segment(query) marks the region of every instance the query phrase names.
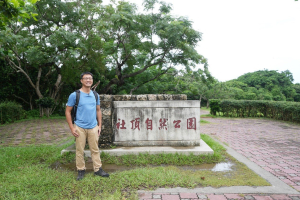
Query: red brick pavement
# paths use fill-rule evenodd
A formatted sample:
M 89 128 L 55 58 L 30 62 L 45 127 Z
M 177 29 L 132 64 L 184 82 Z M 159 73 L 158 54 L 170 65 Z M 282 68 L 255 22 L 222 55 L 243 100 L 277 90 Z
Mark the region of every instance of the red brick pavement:
M 287 122 L 264 119 L 251 119 L 229 118 L 201 118 L 212 123 L 201 125 L 201 133 L 210 135 L 218 140 L 222 142 L 268 171 L 295 189 L 300 191 L 300 125 Z M 237 194 L 203 194 L 193 193 L 163 194 L 171 199 L 191 200 L 196 199 L 223 200 L 235 199 L 256 200 L 300 200 L 300 194 L 239 194 L 237 190 Z M 148 195 L 149 199 L 162 199 L 162 196 L 154 196 L 150 191 Z M 140 193 L 140 199 L 144 199 L 141 195 Z
M 212 135 L 215 138 L 226 144 L 255 163 L 268 171 L 289 185 L 300 191 L 300 125 L 286 122 L 264 119 L 239 119 L 232 118 L 228 119 L 220 118 L 206 118 L 205 120 L 210 121 L 210 124 L 201 125 L 201 133 Z

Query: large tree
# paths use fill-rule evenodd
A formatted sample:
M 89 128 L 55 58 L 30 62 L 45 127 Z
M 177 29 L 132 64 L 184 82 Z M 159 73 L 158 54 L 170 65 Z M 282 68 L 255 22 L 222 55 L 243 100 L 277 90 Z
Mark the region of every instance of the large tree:
M 125 84 L 125 80 L 145 72 L 154 66 L 163 74 L 174 66 L 181 65 L 188 67 L 194 66 L 197 64 L 206 62 L 204 58 L 198 54 L 195 48 L 197 44 L 201 39 L 201 34 L 192 28 L 192 22 L 185 18 L 181 17 L 175 17 L 170 14 L 171 10 L 171 5 L 164 3 L 159 3 L 155 0 L 146 0 L 144 3 L 144 13 L 138 13 L 136 5 L 121 1 L 116 5 L 109 5 L 103 8 L 103 12 L 98 27 L 98 33 L 104 42 L 103 55 L 105 64 L 109 69 L 106 74 L 104 83 L 100 93 L 107 93 L 113 85 L 119 87 Z M 145 84 L 150 78 L 145 77 Z
M 86 40 L 87 35 L 83 35 L 81 31 L 83 24 L 85 27 L 89 25 L 83 22 L 85 12 L 80 13 L 79 10 L 82 10 L 86 7 L 75 4 L 77 2 L 69 3 L 58 1 L 48 1 L 44 0 L 38 2 L 36 6 L 38 14 L 36 22 L 34 19 L 29 19 L 27 23 L 10 21 L 7 26 L 6 30 L 0 32 L 1 43 L 0 44 L 0 50 L 1 56 L 5 59 L 7 64 L 16 72 L 22 74 L 27 80 L 29 84 L 35 91 L 38 99 L 51 98 L 58 102 L 59 98 L 59 93 L 64 83 L 62 77 L 63 71 L 67 71 L 73 68 L 77 69 L 84 65 L 89 50 Z

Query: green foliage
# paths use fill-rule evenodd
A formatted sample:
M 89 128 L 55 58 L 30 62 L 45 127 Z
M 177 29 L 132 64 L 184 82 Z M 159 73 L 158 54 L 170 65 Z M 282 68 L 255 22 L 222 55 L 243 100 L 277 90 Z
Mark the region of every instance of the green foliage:
M 49 97 L 46 97 L 36 100 L 37 104 L 41 106 L 43 108 L 50 108 L 54 106 L 55 104 L 55 102 L 53 98 Z
M 99 93 L 104 93 L 116 91 L 121 93 L 139 87 L 144 83 L 148 83 L 152 79 L 165 73 L 174 66 L 179 65 L 183 65 L 188 68 L 200 63 L 204 62 L 205 59 L 194 50 L 196 45 L 201 39 L 201 34 L 192 28 L 192 24 L 188 19 L 181 17 L 175 17 L 170 15 L 171 7 L 165 3 L 152 0 L 148 0 L 144 5 L 144 12 L 139 14 L 136 5 L 121 1 L 116 5 L 112 5 L 104 6 L 101 10 L 101 20 L 97 29 L 97 34 L 105 42 L 103 45 L 103 63 L 107 66 L 109 66 L 104 75 L 105 79 L 102 86 L 104 86 Z M 130 88 L 124 88 L 125 85 L 130 86 L 127 81 L 138 75 L 142 75 L 138 79 L 137 84 L 132 84 Z M 157 70 L 156 72 L 152 71 L 149 77 L 140 74 L 153 70 L 154 66 Z M 152 10 L 151 7 L 159 7 L 159 9 Z
M 17 120 L 24 119 L 26 115 L 25 116 L 25 112 L 22 107 L 22 106 L 14 102 L 11 102 L 8 101 L 0 103 L 0 120 L 1 124 L 13 122 Z
M 210 114 L 215 115 L 216 115 L 217 112 L 220 112 L 221 109 L 220 104 L 221 100 L 217 99 L 211 99 L 209 100 L 210 108 Z
M 40 116 L 40 113 L 38 109 L 36 109 L 32 110 L 26 111 L 26 117 L 29 118 L 36 118 Z
M 292 84 L 293 78 L 292 74 L 288 70 L 280 72 L 273 70 L 261 70 L 254 72 L 248 73 L 241 76 L 234 80 L 228 81 L 225 83 L 230 87 L 231 93 L 231 98 L 238 100 L 267 100 L 284 101 L 288 100 L 289 101 L 297 101 L 297 94 L 295 85 Z
M 222 100 L 214 102 L 220 107 L 220 112 L 222 112 L 223 116 L 230 117 L 264 117 L 279 120 L 289 121 L 294 122 L 300 122 L 300 103 L 296 102 L 273 101 L 255 100 L 257 101 L 245 100 Z
M 94 75 L 95 82 L 101 80 L 100 84 L 97 89 L 98 93 L 127 94 L 132 91 L 136 93 L 174 93 L 174 66 L 183 65 L 187 68 L 206 63 L 205 58 L 197 53 L 195 47 L 201 39 L 201 34 L 192 28 L 192 23 L 187 18 L 171 16 L 171 5 L 165 3 L 152 0 L 147 1 L 144 12 L 138 12 L 136 5 L 123 1 L 113 2 L 109 5 L 101 5 L 102 1 L 85 0 L 78 2 L 47 0 L 41 0 L 36 3 L 37 21 L 32 18 L 28 18 L 26 23 L 18 23 L 12 20 L 6 30 L 0 31 L 1 45 L 0 56 L 6 62 L 2 71 L 8 78 L 9 84 L 5 84 L 5 98 L 10 98 L 9 94 L 19 94 L 16 98 L 30 109 L 36 109 L 36 100 L 45 97 L 52 97 L 58 106 L 66 101 L 68 94 L 80 87 L 79 76 L 82 71 L 91 71 Z M 16 88 L 25 88 L 21 91 L 16 91 L 13 80 L 18 79 L 20 75 L 22 82 Z M 151 89 L 151 82 L 157 78 L 163 80 L 165 84 L 155 83 Z M 191 89 L 194 96 L 197 86 Z M 48 113 L 53 113 L 54 106 Z M 160 8 L 152 10 L 152 6 Z M 149 83 L 146 87 L 142 85 Z
M 294 88 L 296 93 L 294 99 L 294 101 L 299 102 L 300 102 L 300 83 L 295 83 L 297 84 L 293 85 L 293 89 Z
M 36 18 L 37 14 L 32 12 L 35 9 L 34 4 L 39 0 L 1 0 L 0 3 L 1 10 L 0 15 L 0 29 L 5 29 L 5 27 L 10 21 L 15 20 L 21 22 L 25 22 L 31 17 L 36 20 Z

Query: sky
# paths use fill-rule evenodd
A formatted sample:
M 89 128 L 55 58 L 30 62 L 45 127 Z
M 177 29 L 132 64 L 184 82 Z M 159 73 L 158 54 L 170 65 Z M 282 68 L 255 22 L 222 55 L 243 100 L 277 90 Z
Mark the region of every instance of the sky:
M 193 22 L 193 28 L 202 33 L 202 40 L 196 48 L 199 54 L 208 59 L 209 70 L 214 77 L 220 81 L 226 81 L 235 79 L 246 73 L 261 70 L 278 70 L 278 72 L 289 70 L 293 75 L 294 79 L 294 83 L 300 83 L 300 1 L 290 0 L 197 0 L 163 0 L 173 5 L 172 15 L 186 17 Z M 139 8 L 142 8 L 142 0 L 126 0 L 137 4 Z

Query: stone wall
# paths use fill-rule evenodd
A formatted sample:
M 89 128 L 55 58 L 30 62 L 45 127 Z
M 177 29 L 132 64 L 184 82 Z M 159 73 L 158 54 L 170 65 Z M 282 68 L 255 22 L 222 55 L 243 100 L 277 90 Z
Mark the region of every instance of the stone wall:
M 100 138 L 98 143 L 100 148 L 108 148 L 113 144 L 114 140 L 112 121 L 113 121 L 112 117 L 113 111 L 113 102 L 116 101 L 162 101 L 183 100 L 187 100 L 187 96 L 183 94 L 170 95 L 168 94 L 146 94 L 144 95 L 99 95 L 100 97 L 100 105 L 102 113 L 102 129 Z

